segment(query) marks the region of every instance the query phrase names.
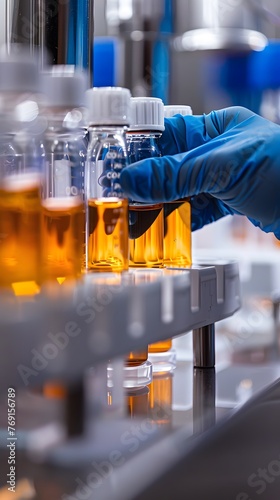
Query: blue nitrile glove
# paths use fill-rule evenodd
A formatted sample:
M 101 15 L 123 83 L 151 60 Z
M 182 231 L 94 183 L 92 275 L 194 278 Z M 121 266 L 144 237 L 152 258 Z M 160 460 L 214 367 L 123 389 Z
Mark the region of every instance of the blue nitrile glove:
M 273 232 L 280 240 L 280 126 L 265 119 L 243 107 L 230 107 L 200 116 L 177 116 L 165 120 L 165 130 L 161 139 L 163 157 L 143 160 L 125 168 L 121 175 L 121 184 L 126 195 L 136 201 L 147 202 L 166 202 L 190 197 L 192 205 L 192 229 L 195 230 L 226 215 L 235 213 L 246 215 L 251 222 L 266 232 Z

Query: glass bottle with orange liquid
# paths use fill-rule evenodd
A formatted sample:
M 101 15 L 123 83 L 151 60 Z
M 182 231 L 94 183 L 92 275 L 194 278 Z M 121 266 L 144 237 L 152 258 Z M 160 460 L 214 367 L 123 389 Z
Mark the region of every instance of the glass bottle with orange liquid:
M 46 100 L 46 106 L 45 110 L 48 126 L 44 136 L 46 158 L 43 191 L 43 206 L 42 229 L 43 248 L 42 252 L 44 280 L 66 284 L 80 277 L 85 261 L 85 217 L 84 194 L 84 181 L 86 154 L 86 145 L 84 133 L 84 118 L 83 107 L 85 103 L 85 93 L 87 86 L 86 74 L 63 66 L 56 66 L 51 70 L 42 74 L 43 89 Z
M 129 201 L 129 226 L 130 248 L 130 256 L 129 267 L 141 267 L 152 268 L 163 267 L 164 243 L 163 204 L 142 204 Z M 159 145 L 159 140 L 164 129 L 164 106 L 162 100 L 157 98 L 140 97 L 131 99 L 132 107 L 132 120 L 127 134 L 128 140 L 128 151 L 130 164 L 148 158 L 161 156 L 161 151 Z M 150 353 L 162 353 L 170 350 L 172 346 L 172 339 L 167 340 L 148 345 L 148 352 L 151 360 Z
M 149 403 L 149 417 L 159 426 L 167 428 L 171 428 L 172 424 L 172 408 L 173 386 L 173 376 L 171 372 L 155 372 L 153 376 L 153 380 L 150 386 Z
M 87 231 L 86 235 L 87 271 L 102 272 L 121 272 L 128 270 L 128 200 L 124 197 L 119 180 L 122 169 L 127 165 L 127 148 L 125 132 L 130 120 L 130 99 L 131 95 L 129 90 L 121 87 L 95 87 L 87 91 L 87 95 L 89 131 L 89 143 L 87 155 L 86 199 L 87 209 Z
M 16 295 L 24 296 L 33 294 L 38 292 L 42 281 L 41 268 L 41 252 L 42 248 L 41 233 L 41 163 L 37 161 L 28 161 L 24 151 L 16 140 L 19 136 L 25 138 L 25 144 L 33 140 L 33 133 L 35 128 L 38 137 L 40 131 L 38 126 L 40 115 L 40 82 L 38 66 L 35 59 L 31 59 L 29 54 L 20 51 L 17 53 L 13 51 L 8 55 L 1 54 L 0 59 L 0 288 L 12 291 Z
M 85 260 L 85 217 L 84 194 L 84 179 L 86 155 L 86 146 L 84 128 L 84 116 L 85 94 L 87 86 L 86 74 L 77 71 L 72 67 L 56 66 L 42 73 L 42 84 L 45 100 L 45 117 L 47 121 L 47 128 L 44 135 L 45 157 L 45 166 L 43 187 L 42 214 L 42 271 L 44 283 L 50 284 L 49 292 L 55 297 L 56 290 L 55 285 L 65 287 L 74 285 L 76 280 L 80 278 Z M 45 397 L 54 398 L 66 398 L 67 388 L 59 382 L 53 381 L 44 384 L 43 393 Z
M 189 200 L 179 200 L 174 202 L 164 203 L 164 260 L 165 267 L 186 267 L 190 266 L 192 262 L 191 245 L 191 208 Z M 149 346 L 149 356 L 154 365 L 154 370 L 163 368 L 173 370 L 175 362 L 175 353 L 172 349 L 172 339 L 168 339 L 153 344 Z M 164 106 L 164 114 L 165 118 L 170 118 L 178 114 L 183 115 L 192 115 L 192 110 L 190 106 L 170 106 Z
M 151 423 L 162 428 L 170 429 L 172 426 L 172 410 L 173 388 L 173 374 L 169 372 L 155 372 L 151 382 L 148 386 L 126 389 L 125 392 L 125 399 L 127 411 L 127 415 L 133 419 L 145 418 L 145 417 L 150 419 Z
M 163 203 L 156 204 L 140 203 L 129 200 L 129 266 L 132 268 L 163 268 Z M 127 132 L 129 164 L 132 164 L 138 161 L 148 158 L 161 156 L 161 151 L 159 145 L 159 140 L 164 129 L 164 106 L 162 100 L 158 98 L 148 97 L 133 97 L 131 100 L 131 124 Z M 147 355 L 151 346 L 149 346 L 147 354 L 144 350 L 142 356 Z M 131 352 L 131 357 L 135 354 Z
M 135 267 L 154 268 L 163 267 L 163 204 L 138 203 L 130 199 L 129 204 L 129 267 Z M 161 156 L 161 153 L 158 142 L 161 135 L 164 129 L 164 106 L 162 100 L 158 98 L 148 97 L 133 97 L 131 100 L 131 124 L 127 132 L 129 164 L 132 164 L 138 161 L 148 158 Z
M 191 208 L 189 200 L 179 200 L 164 204 L 164 264 L 168 267 L 188 267 L 192 264 L 191 243 Z M 188 115 L 192 115 L 192 110 L 190 106 L 170 105 L 164 107 L 165 118 L 171 118 L 177 114 L 184 116 Z
M 128 240 L 128 201 L 124 196 L 119 180 L 122 169 L 128 165 L 126 131 L 130 123 L 131 109 L 130 99 L 131 95 L 129 90 L 121 87 L 94 87 L 86 92 L 87 96 L 89 141 L 87 153 L 86 194 L 87 215 L 86 246 L 86 264 L 87 272 L 120 273 L 128 270 L 128 257 L 129 253 Z M 125 359 L 125 368 L 129 369 L 142 364 L 147 360 L 147 350 L 128 353 Z M 108 369 L 112 374 L 113 368 L 110 363 Z

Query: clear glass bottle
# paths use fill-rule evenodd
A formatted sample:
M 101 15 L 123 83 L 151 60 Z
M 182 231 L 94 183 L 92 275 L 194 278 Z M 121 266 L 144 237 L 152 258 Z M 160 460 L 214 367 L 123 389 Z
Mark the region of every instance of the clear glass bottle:
M 129 267 L 141 267 L 154 268 L 163 267 L 163 203 L 152 204 L 140 203 L 129 200 Z M 146 97 L 133 97 L 131 100 L 131 124 L 127 132 L 128 148 L 128 156 L 130 164 L 148 158 L 161 156 L 161 152 L 158 144 L 158 141 L 164 129 L 164 106 L 162 100 L 158 98 Z
M 43 273 L 45 281 L 57 281 L 60 285 L 66 280 L 75 280 L 80 276 L 85 263 L 85 223 L 84 182 L 86 155 L 86 146 L 84 129 L 85 109 L 85 94 L 87 87 L 87 78 L 85 73 L 76 70 L 72 67 L 62 66 L 56 66 L 51 70 L 42 74 L 43 89 L 46 100 L 45 112 L 48 125 L 44 138 L 46 159 L 43 192 L 43 230 L 42 234 L 43 242 Z
M 129 201 L 129 226 L 130 248 L 130 256 L 129 267 L 143 267 L 152 268 L 163 267 L 163 204 L 146 204 Z M 164 128 L 164 106 L 162 100 L 158 98 L 146 97 L 131 98 L 132 108 L 132 114 L 131 125 L 127 133 L 128 141 L 128 152 L 130 164 L 148 158 L 161 156 L 161 151 L 158 143 Z M 167 340 L 148 345 L 148 353 L 168 351 L 172 345 L 172 339 Z
M 16 140 L 21 134 L 26 137 L 27 142 L 31 142 L 34 138 L 32 131 L 39 128 L 40 114 L 40 81 L 38 67 L 35 60 L 24 52 L 12 53 L 8 55 L 0 54 L 0 236 L 0 288 L 12 289 L 16 295 L 29 295 L 38 292 L 42 281 L 41 270 L 41 251 L 42 247 L 41 234 L 41 162 L 30 162 L 26 161 L 25 153 Z
M 189 200 L 177 200 L 179 201 L 169 202 L 164 204 L 164 264 L 168 267 L 189 267 L 192 263 L 191 240 L 191 206 Z M 177 114 L 186 115 L 192 115 L 192 110 L 190 106 L 170 105 L 164 107 L 165 118 L 170 118 Z
M 129 90 L 121 87 L 95 87 L 87 91 L 89 134 L 89 143 L 87 155 L 86 195 L 87 213 L 87 232 L 86 236 L 87 270 L 98 272 L 121 272 L 128 269 L 128 201 L 124 196 L 119 180 L 121 171 L 127 164 L 127 148 L 125 132 L 130 122 L 130 99 L 131 95 Z

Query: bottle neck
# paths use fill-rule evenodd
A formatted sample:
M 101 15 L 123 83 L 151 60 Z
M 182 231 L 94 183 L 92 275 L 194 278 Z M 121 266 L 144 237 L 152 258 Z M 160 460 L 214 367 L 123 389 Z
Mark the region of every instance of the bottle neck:
M 47 133 L 53 134 L 74 136 L 72 135 L 79 135 L 84 133 L 84 110 L 81 108 L 70 109 L 67 107 L 51 107 L 46 110 L 47 126 Z
M 163 132 L 151 130 L 140 130 L 138 131 L 127 131 L 127 136 L 128 140 L 135 140 L 152 139 L 156 140 L 160 138 Z
M 127 134 L 127 141 L 128 155 L 129 163 L 135 163 L 135 162 L 154 157 L 159 157 L 162 155 L 159 140 L 161 133 L 154 131 L 139 131 Z
M 126 154 L 127 146 L 126 127 L 122 126 L 109 126 L 89 126 L 88 131 L 89 139 L 88 144 L 89 142 L 89 150 L 94 149 L 97 143 L 99 143 L 103 149 L 106 145 L 112 147 L 117 144 L 118 144 L 123 148 L 125 156 Z
M 127 132 L 127 126 L 119 125 L 102 125 L 98 126 L 94 125 L 89 125 L 88 130 L 90 135 L 99 135 L 99 134 L 103 135 L 124 134 Z

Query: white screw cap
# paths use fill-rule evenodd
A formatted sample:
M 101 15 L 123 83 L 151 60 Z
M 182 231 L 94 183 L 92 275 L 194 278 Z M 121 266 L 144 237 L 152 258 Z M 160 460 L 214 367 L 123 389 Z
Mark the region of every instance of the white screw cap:
M 89 125 L 118 125 L 127 126 L 130 124 L 131 108 L 130 100 L 131 96 L 129 89 L 118 87 L 94 87 L 86 91 L 86 95 L 88 111 L 88 121 Z
M 150 130 L 159 131 L 164 131 L 164 106 L 163 102 L 160 98 L 148 97 L 131 97 L 131 124 L 128 131 Z
M 173 115 L 179 114 L 183 116 L 190 115 L 192 115 L 192 109 L 190 106 L 184 105 L 168 105 L 164 106 L 164 114 L 165 118 L 169 118 L 175 116 Z
M 85 94 L 87 87 L 87 73 L 76 69 L 70 65 L 69 66 L 57 65 L 52 68 L 48 71 L 42 73 L 41 77 L 42 85 L 42 90 L 51 106 L 72 107 L 78 107 L 85 106 Z

